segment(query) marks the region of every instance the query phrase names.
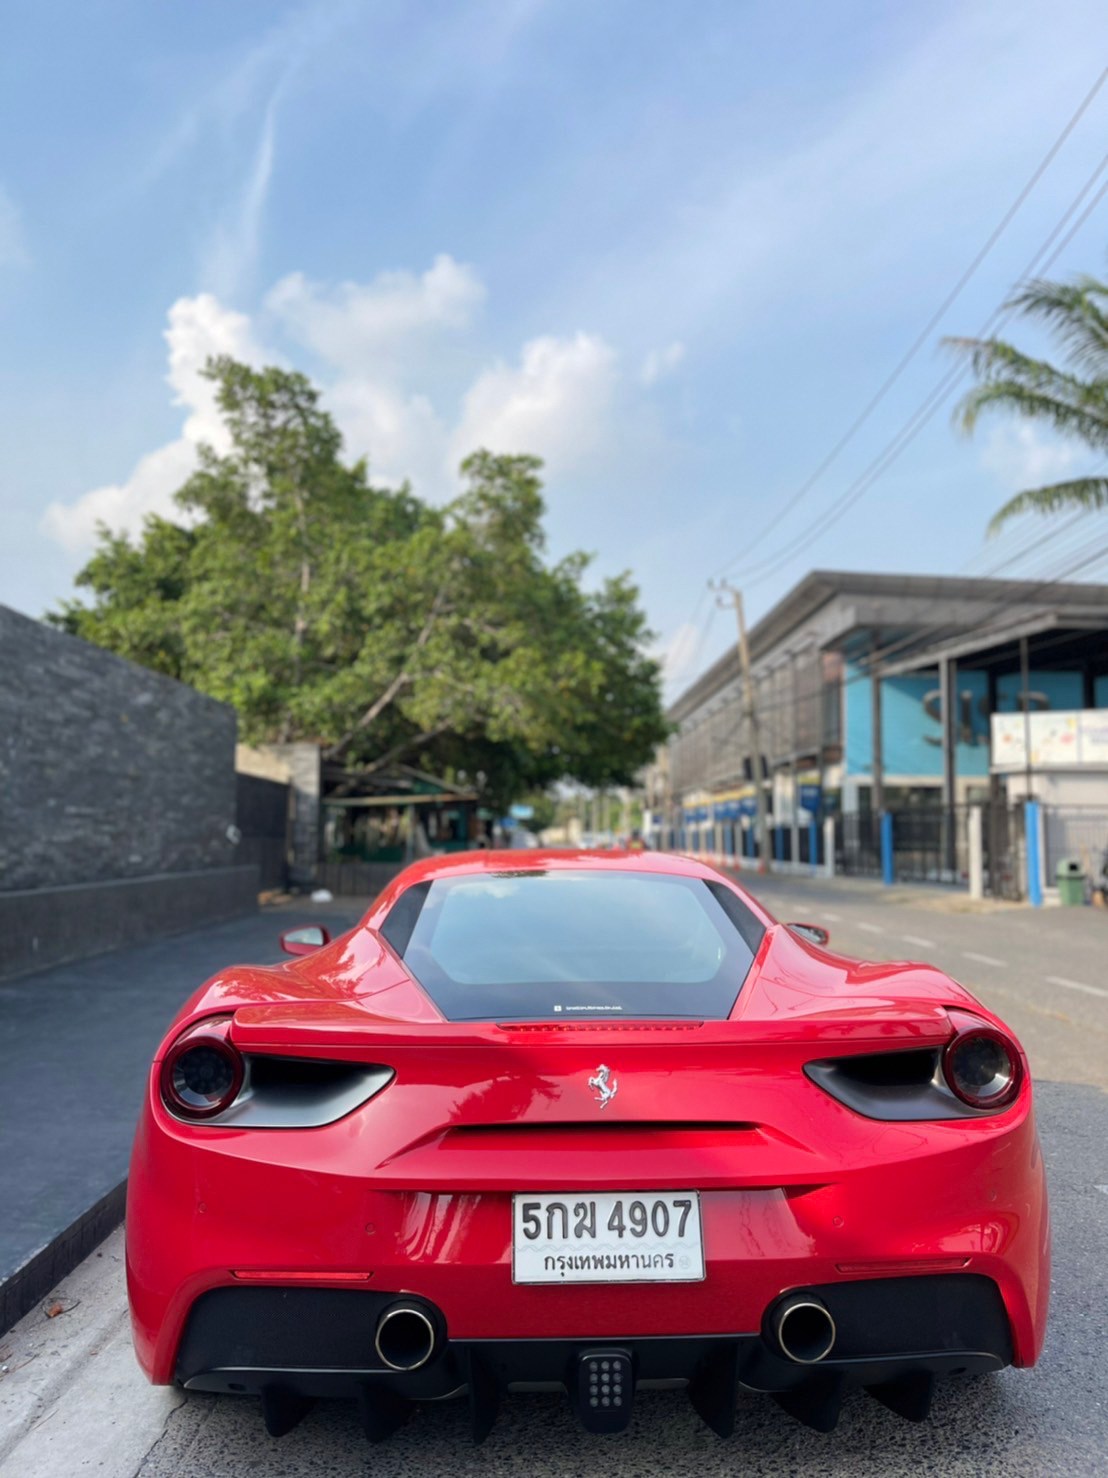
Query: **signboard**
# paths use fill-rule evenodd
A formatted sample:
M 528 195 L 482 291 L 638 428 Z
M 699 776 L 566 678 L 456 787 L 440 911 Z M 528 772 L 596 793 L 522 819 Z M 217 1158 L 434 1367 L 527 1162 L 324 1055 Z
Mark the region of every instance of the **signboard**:
M 797 776 L 799 807 L 814 817 L 818 815 L 821 803 L 822 795 L 819 770 L 803 770 Z
M 534 808 L 531 804 L 517 803 L 510 806 L 510 816 L 517 820 L 528 820 L 533 818 L 534 814 Z
M 1087 710 L 1079 713 L 1079 750 L 1082 763 L 1108 766 L 1108 710 Z
M 1026 721 L 1023 714 L 993 714 L 991 721 L 991 765 L 994 770 L 1014 770 L 1026 768 Z
M 1078 715 L 1074 712 L 1054 712 L 1049 711 L 1030 714 L 1031 756 L 1032 766 L 1036 768 L 1052 768 L 1080 763 L 1078 744 Z
M 1034 769 L 1072 768 L 1076 766 L 1108 766 L 1108 710 L 1032 712 L 1027 720 L 1023 714 L 993 714 L 991 721 L 992 752 L 990 761 L 995 772 L 1027 769 L 1025 734 L 1030 731 L 1031 748 L 1030 765 Z

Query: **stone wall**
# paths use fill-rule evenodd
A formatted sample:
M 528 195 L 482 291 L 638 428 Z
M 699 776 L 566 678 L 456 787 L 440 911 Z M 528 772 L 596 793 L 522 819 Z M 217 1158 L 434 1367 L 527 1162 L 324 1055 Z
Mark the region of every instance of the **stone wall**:
M 130 946 L 250 913 L 257 909 L 260 870 L 255 864 L 33 890 L 0 891 L 0 979 L 10 979 L 55 965 Z
M 57 886 L 231 865 L 235 859 L 228 829 L 235 819 L 235 711 L 183 685 L 0 606 L 0 890 Z
M 116 946 L 119 932 L 108 920 L 98 932 L 97 911 L 128 912 L 117 885 L 130 880 L 146 885 L 141 897 L 164 893 L 167 878 L 181 876 L 181 903 L 152 910 L 170 927 L 183 928 L 211 916 L 219 889 L 204 885 L 203 875 L 238 866 L 234 842 L 236 717 L 232 709 L 185 686 L 0 605 L 0 898 L 8 895 L 7 928 L 24 911 L 41 923 L 43 898 L 32 907 L 30 894 L 51 895 L 57 908 L 57 933 L 71 941 L 60 955 L 46 932 L 34 950 L 41 965 L 74 956 L 75 940 L 84 939 L 84 954 Z M 226 894 L 238 912 L 248 891 L 245 875 Z M 100 884 L 112 886 L 99 903 L 88 891 Z M 79 907 L 80 923 L 67 917 Z

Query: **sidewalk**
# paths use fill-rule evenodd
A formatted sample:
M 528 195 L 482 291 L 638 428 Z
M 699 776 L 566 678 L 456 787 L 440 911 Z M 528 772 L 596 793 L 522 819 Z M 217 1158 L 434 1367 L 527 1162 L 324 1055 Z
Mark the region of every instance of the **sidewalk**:
M 345 899 L 327 905 L 301 900 L 208 928 L 53 968 L 0 986 L 0 1316 L 0 1332 L 9 1327 L 40 1290 L 50 1286 L 120 1219 L 130 1146 L 150 1059 L 163 1031 L 182 1002 L 207 976 L 235 961 L 269 962 L 282 958 L 277 942 L 280 931 L 304 920 L 321 919 L 334 934 L 345 930 L 361 915 L 361 900 Z
M 821 871 L 785 872 L 777 870 L 761 874 L 750 868 L 735 868 L 726 864 L 713 863 L 743 886 L 756 893 L 763 887 L 776 887 L 797 897 L 841 896 L 870 900 L 877 905 L 902 904 L 945 913 L 991 913 L 1030 908 L 1027 903 L 987 897 L 974 900 L 963 886 L 924 882 L 887 884 L 876 878 L 827 875 Z

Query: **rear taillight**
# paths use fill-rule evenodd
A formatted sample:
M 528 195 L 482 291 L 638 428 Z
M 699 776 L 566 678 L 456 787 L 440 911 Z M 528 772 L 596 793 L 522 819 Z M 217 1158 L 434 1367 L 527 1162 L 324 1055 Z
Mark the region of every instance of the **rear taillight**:
M 1017 1048 L 1001 1031 L 989 1026 L 966 1025 L 944 1049 L 942 1060 L 943 1075 L 951 1091 L 963 1102 L 976 1109 L 999 1109 L 1013 1102 L 1019 1093 L 1023 1074 L 1022 1062 Z
M 209 1119 L 222 1113 L 236 1100 L 242 1088 L 245 1069 L 242 1056 L 228 1038 L 230 1017 L 202 1022 L 187 1031 L 172 1044 L 163 1061 L 160 1076 L 161 1093 L 166 1106 L 177 1116 L 197 1120 Z

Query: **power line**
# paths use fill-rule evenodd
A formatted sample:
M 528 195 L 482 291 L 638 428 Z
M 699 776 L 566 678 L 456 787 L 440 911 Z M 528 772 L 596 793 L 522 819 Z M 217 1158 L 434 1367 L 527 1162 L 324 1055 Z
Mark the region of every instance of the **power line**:
M 930 420 L 950 391 L 968 372 L 968 366 L 958 365 L 945 372 L 920 405 L 868 466 L 812 526 L 755 569 L 754 578 L 746 584 L 760 583 L 774 574 L 817 539 L 846 513 L 891 466 Z M 1039 260 L 1062 226 L 1108 164 L 1107 154 L 1100 162 L 1066 212 L 1025 270 L 1023 278 L 1038 270 L 1048 270 L 1087 220 L 1108 190 L 1108 181 L 1104 182 L 1070 229 L 1045 261 Z M 1015 308 L 996 308 L 975 336 L 983 339 L 992 331 L 1002 328 L 1014 314 Z
M 1077 571 L 1074 567 L 1063 567 L 1060 571 L 1047 569 L 1025 572 L 1022 585 L 1011 588 L 1011 581 L 1004 595 L 987 607 L 982 619 L 987 622 L 1013 603 L 1027 597 L 1033 592 L 1043 593 Z M 1013 555 L 984 571 L 980 578 L 993 578 L 1035 548 L 1039 550 L 1089 517 L 1093 510 L 1081 509 L 1053 529 L 1034 537 Z M 867 671 L 872 671 L 877 664 L 916 642 L 917 636 L 907 636 L 891 643 L 864 658 Z M 958 634 L 964 627 L 958 623 L 948 623 L 933 629 L 927 638 L 932 644 Z M 1065 552 L 1066 559 L 1086 548 L 1086 541 L 1079 537 Z M 1083 559 L 1077 567 L 1085 569 L 1092 561 Z M 1104 558 L 1108 545 L 1097 557 Z M 1059 552 L 1056 548 L 1052 553 L 1056 557 Z
M 1045 580 L 1041 578 L 1030 579 L 990 604 L 994 615 L 1033 592 L 1042 593 L 1081 572 L 1108 560 L 1108 539 L 1074 562 L 1062 568 Z M 871 681 L 880 662 L 920 639 L 918 632 L 865 655 L 859 660 L 859 670 L 842 680 L 843 690 L 859 683 Z M 758 703 L 759 716 L 796 706 L 797 698 L 794 691 L 787 696 Z M 940 641 L 965 629 L 963 624 L 937 628 L 926 637 L 929 642 Z M 741 718 L 725 734 L 712 741 L 713 745 L 730 743 L 739 733 L 743 722 Z M 1061 642 L 1072 640 L 1069 634 L 1039 641 L 1035 652 L 1040 653 Z M 807 694 L 809 701 L 818 700 L 820 690 L 816 687 Z M 1084 511 L 1074 519 L 1067 522 L 1066 528 L 1086 515 Z M 998 635 L 998 628 L 985 626 L 990 635 Z M 987 610 L 984 620 L 990 619 Z M 1067 552 L 1067 558 L 1076 551 Z
M 1028 572 L 1024 577 L 1024 585 L 1011 589 L 1011 582 L 1004 582 L 1009 586 L 1004 595 L 987 607 L 981 619 L 987 622 L 1012 603 L 1060 582 L 1068 572 L 1054 573 L 1050 579 L 1045 578 L 1052 572 L 1044 570 L 1039 573 Z M 861 658 L 867 675 L 880 663 L 918 643 L 918 632 L 895 640 Z M 961 623 L 948 623 L 932 629 L 926 639 L 933 643 L 958 634 L 965 628 Z M 1054 530 L 1039 538 L 1040 547 L 1068 530 L 1075 524 L 1088 516 L 1089 510 L 1082 510 Z M 977 578 L 992 579 L 1011 564 L 1028 553 L 1030 548 L 1023 548 L 1018 554 L 984 571 Z M 1085 546 L 1083 542 L 1066 552 L 1067 557 Z
M 1042 593 L 1061 583 L 1075 573 L 1108 559 L 1108 540 L 1073 565 L 1023 576 L 1022 584 L 1005 580 L 1005 593 L 987 604 L 978 624 L 987 623 L 1007 607 L 1034 593 Z M 920 632 L 916 631 L 862 655 L 857 659 L 860 669 L 855 675 L 844 680 L 844 686 L 870 680 L 877 665 L 921 642 Z M 1093 511 L 1082 509 L 1052 530 L 1038 536 L 1035 542 L 1040 548 L 1090 517 Z M 925 640 L 932 643 L 957 635 L 965 629 L 964 623 L 949 623 L 930 629 Z M 994 579 L 999 572 L 1030 551 L 1024 548 L 981 573 L 979 579 Z M 759 704 L 760 713 L 791 706 L 793 697 Z M 1086 541 L 1080 537 L 1063 555 L 1066 560 L 1086 547 Z M 734 737 L 741 725 L 736 724 L 724 737 L 725 741 Z
M 756 548 L 802 500 L 862 427 L 920 350 L 987 257 L 1050 165 L 1108 78 L 1108 67 L 1098 77 L 1004 215 L 912 343 L 858 415 L 812 473 L 778 513 L 752 540 L 746 552 Z

